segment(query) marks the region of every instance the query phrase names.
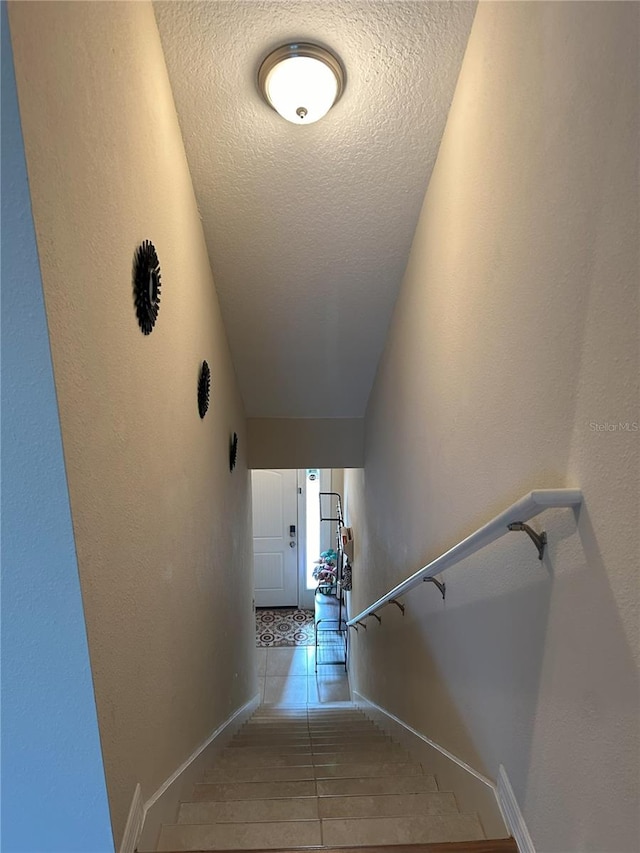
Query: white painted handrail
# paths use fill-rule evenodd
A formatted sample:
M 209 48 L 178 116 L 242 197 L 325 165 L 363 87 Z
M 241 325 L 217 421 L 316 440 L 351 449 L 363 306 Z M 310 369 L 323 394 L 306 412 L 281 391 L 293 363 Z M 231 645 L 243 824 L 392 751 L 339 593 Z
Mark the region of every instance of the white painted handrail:
M 509 523 L 526 522 L 547 509 L 579 506 L 582 501 L 582 493 L 580 489 L 548 489 L 532 491 L 459 543 L 403 581 L 374 603 L 347 622 L 348 626 L 354 626 L 359 622 L 407 592 L 464 559 L 509 532 Z

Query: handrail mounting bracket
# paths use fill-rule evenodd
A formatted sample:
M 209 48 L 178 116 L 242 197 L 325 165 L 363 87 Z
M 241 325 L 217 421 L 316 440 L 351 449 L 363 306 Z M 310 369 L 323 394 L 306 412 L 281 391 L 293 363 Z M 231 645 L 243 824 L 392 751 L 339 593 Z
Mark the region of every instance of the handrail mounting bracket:
M 401 611 L 403 616 L 405 615 L 405 606 L 400 602 L 396 599 L 392 599 L 387 603 L 396 605 L 400 610 Z
M 547 535 L 545 531 L 538 533 L 525 523 L 523 522 L 513 522 L 508 525 L 508 529 L 511 531 L 525 531 L 534 543 L 538 551 L 539 560 L 543 559 L 545 547 L 547 543 Z
M 442 596 L 442 599 L 445 600 L 446 592 L 446 583 L 440 581 L 432 577 L 424 578 L 424 582 L 428 582 L 432 583 L 437 586 Z

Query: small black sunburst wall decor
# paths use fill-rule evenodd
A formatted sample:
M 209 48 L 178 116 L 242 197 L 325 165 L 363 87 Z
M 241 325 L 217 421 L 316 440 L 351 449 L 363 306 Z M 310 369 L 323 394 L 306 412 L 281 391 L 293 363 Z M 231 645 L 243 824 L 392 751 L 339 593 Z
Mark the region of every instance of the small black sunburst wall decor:
M 154 327 L 159 310 L 160 302 L 161 276 L 159 260 L 154 245 L 148 240 L 144 240 L 136 250 L 134 257 L 134 273 L 133 277 L 134 299 L 138 322 L 143 333 L 148 336 Z
M 230 445 L 230 454 L 229 459 L 230 467 L 230 471 L 233 471 L 236 465 L 237 460 L 238 442 L 238 435 L 234 432 L 231 438 Z
M 198 404 L 198 409 L 201 419 L 204 418 L 209 406 L 211 379 L 211 374 L 209 366 L 206 360 L 202 362 L 199 375 L 197 396 Z

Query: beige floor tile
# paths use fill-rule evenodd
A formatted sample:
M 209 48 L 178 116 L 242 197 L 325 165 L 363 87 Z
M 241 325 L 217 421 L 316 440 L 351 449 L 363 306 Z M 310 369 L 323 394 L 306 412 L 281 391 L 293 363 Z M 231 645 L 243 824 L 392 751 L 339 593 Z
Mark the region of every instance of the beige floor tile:
M 414 775 L 408 776 L 346 778 L 317 779 L 317 791 L 319 796 L 338 796 L 343 797 L 365 795 L 398 794 L 409 793 L 437 792 L 438 788 L 434 775 Z
M 257 668 L 257 672 L 258 676 L 264 676 L 266 673 L 267 648 L 257 648 L 256 651 Z
M 301 647 L 293 648 L 269 648 L 267 651 L 266 676 L 288 676 L 307 675 L 307 649 Z
M 200 783 L 195 785 L 191 797 L 191 801 L 218 801 L 271 798 L 281 798 L 314 796 L 316 792 L 316 785 L 315 780 L 308 780 L 227 783 Z
M 279 676 L 266 676 L 264 702 L 264 704 L 284 704 L 292 702 L 307 702 L 307 680 L 306 676 L 291 676 L 287 677 Z
M 320 797 L 320 816 L 325 818 L 356 817 L 414 816 L 433 814 L 446 814 L 458 812 L 455 798 L 452 793 L 435 792 L 407 794 L 358 796 Z
M 351 697 L 347 678 L 333 680 L 318 679 L 317 684 L 318 694 L 320 702 L 348 701 Z
M 429 815 L 420 817 L 333 819 L 322 820 L 323 843 L 327 846 L 384 845 L 445 842 L 479 840 L 485 838 L 476 815 L 451 814 L 453 815 Z
M 286 822 L 203 825 L 171 825 L 163 826 L 157 851 L 199 851 L 225 849 L 229 850 L 250 849 L 274 849 L 292 847 L 319 846 L 321 842 L 320 821 L 290 821 Z
M 319 694 L 316 682 L 315 677 L 307 677 L 307 700 L 310 705 L 319 704 L 320 700 Z
M 242 800 L 219 802 L 187 802 L 181 804 L 177 822 L 181 824 L 199 824 L 285 821 L 294 820 L 318 820 L 318 800 L 315 796 L 305 797 L 298 796 L 291 798 Z M 329 813 L 331 809 L 328 805 Z

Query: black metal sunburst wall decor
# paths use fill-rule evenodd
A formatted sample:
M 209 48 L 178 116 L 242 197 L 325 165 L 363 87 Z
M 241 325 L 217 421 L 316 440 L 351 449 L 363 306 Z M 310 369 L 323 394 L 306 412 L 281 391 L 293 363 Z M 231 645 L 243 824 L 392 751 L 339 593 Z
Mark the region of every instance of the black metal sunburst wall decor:
M 144 240 L 137 249 L 134 256 L 134 298 L 138 322 L 143 333 L 148 336 L 154 327 L 159 310 L 160 302 L 161 276 L 159 260 L 154 245 L 148 240 Z
M 202 362 L 198 382 L 198 391 L 197 395 L 198 403 L 198 409 L 201 419 L 203 419 L 208 409 L 210 396 L 211 374 L 209 366 L 206 360 Z
M 229 460 L 230 464 L 230 471 L 233 471 L 236 465 L 237 460 L 238 438 L 237 434 L 234 432 L 231 438 L 230 447 L 230 456 Z

